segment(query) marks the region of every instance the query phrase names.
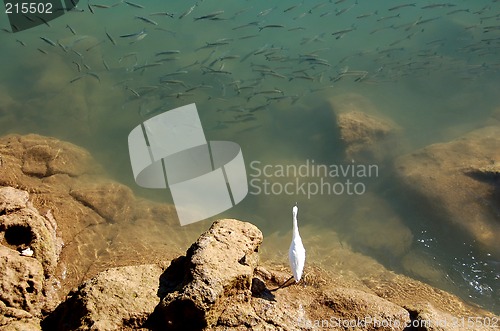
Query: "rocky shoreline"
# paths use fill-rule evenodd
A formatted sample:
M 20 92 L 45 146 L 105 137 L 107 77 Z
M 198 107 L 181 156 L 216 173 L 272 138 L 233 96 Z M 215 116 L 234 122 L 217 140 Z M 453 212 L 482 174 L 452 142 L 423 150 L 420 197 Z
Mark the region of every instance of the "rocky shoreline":
M 467 321 L 470 317 L 483 321 L 499 318 L 490 312 L 466 303 L 454 295 L 388 270 L 370 258 L 350 251 L 349 256 L 372 266 L 376 272 L 361 275 L 340 267 L 335 271 L 326 271 L 314 263 L 307 265 L 304 279 L 299 284 L 271 291 L 290 276 L 289 268 L 267 261 L 259 261 L 259 247 L 264 239 L 260 230 L 250 223 L 234 220 L 219 220 L 200 236 L 201 226 L 195 226 L 177 236 L 162 235 L 174 226 L 175 212 L 171 206 L 139 199 L 125 186 L 109 180 L 88 152 L 72 144 L 37 135 L 11 135 L 0 138 L 0 259 L 4 272 L 1 277 L 0 330 L 129 330 L 133 329 L 166 330 L 212 329 L 217 330 L 313 330 L 326 328 L 338 330 L 493 330 L 487 326 L 476 323 L 468 328 Z M 497 180 L 497 163 L 471 162 L 459 169 L 451 161 L 441 177 L 438 168 L 418 167 L 418 153 L 403 157 L 396 162 L 401 175 L 420 195 L 425 195 L 433 181 L 426 182 L 425 168 L 445 183 L 461 176 L 480 177 L 485 184 L 470 188 L 488 198 L 492 181 Z M 482 146 L 476 158 L 498 160 L 497 150 L 488 148 L 498 143 L 496 129 L 483 129 L 460 140 L 455 144 L 466 144 L 473 151 L 476 144 Z M 450 197 L 437 207 L 450 211 L 464 200 L 433 188 L 437 197 Z M 488 234 L 499 233 L 494 224 L 482 232 L 473 234 L 487 247 L 494 247 Z M 461 149 L 452 142 L 422 150 L 426 160 L 436 150 L 436 156 L 444 154 L 439 148 Z M 194 242 L 183 256 L 186 242 Z M 467 224 L 459 218 L 457 222 L 467 230 Z

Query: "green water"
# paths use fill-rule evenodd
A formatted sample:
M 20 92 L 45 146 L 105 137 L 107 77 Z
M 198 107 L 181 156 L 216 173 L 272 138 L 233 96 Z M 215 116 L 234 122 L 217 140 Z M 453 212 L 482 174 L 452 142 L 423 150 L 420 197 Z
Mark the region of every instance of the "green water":
M 324 230 L 333 230 L 355 250 L 372 256 L 391 269 L 408 274 L 498 312 L 499 308 L 499 257 L 481 249 L 468 237 L 443 225 L 436 215 L 421 214 L 418 206 L 399 193 L 401 189 L 392 171 L 392 162 L 395 157 L 432 143 L 448 141 L 483 126 L 493 111 L 499 108 L 500 32 L 500 3 L 496 1 L 453 1 L 452 5 L 423 8 L 431 2 L 389 10 L 403 3 L 396 1 L 303 1 L 133 1 L 145 7 L 138 8 L 115 1 L 103 1 L 98 3 L 113 6 L 105 9 L 94 7 L 91 14 L 85 1 L 78 6 L 83 12 L 73 11 L 45 25 L 17 33 L 0 32 L 2 59 L 0 63 L 0 133 L 37 133 L 56 137 L 88 148 L 115 179 L 131 187 L 139 195 L 158 201 L 172 202 L 168 192 L 142 189 L 135 184 L 130 167 L 127 143 L 128 133 L 142 121 L 165 110 L 195 102 L 208 140 L 230 140 L 241 145 L 250 181 L 257 178 L 244 202 L 214 218 L 230 217 L 252 221 L 267 234 L 289 234 L 292 203 L 299 202 L 301 227 L 314 229 L 319 235 Z M 363 183 L 363 194 L 305 194 L 300 190 L 287 194 L 274 190 L 264 195 L 261 170 L 265 166 L 316 164 L 355 165 L 346 160 L 333 113 L 325 104 L 327 100 L 343 98 L 348 95 L 398 124 L 403 134 L 382 160 L 365 160 L 357 165 L 375 164 L 378 172 L 367 176 L 353 176 L 352 181 Z M 421 257 L 431 272 L 413 273 L 403 266 L 408 252 Z M 393 232 L 385 235 L 375 231 L 390 218 L 402 221 L 389 224 Z M 296 179 L 294 175 L 280 177 L 273 171 L 270 181 L 285 184 Z M 148 34 L 141 40 L 119 37 L 143 30 Z M 356 236 L 367 232 L 379 237 L 367 243 Z M 312 175 L 301 179 L 306 183 L 316 183 L 321 179 Z M 1 15 L 1 28 L 9 29 L 6 15 Z M 214 12 L 216 20 L 195 19 Z M 158 25 L 146 23 L 135 15 L 154 20 Z M 47 38 L 62 45 L 52 46 L 39 38 Z M 329 239 L 325 237 L 318 245 L 329 247 Z M 170 55 L 155 55 L 168 50 L 180 51 Z M 325 178 L 331 188 L 337 178 Z M 311 259 L 321 262 L 322 257 L 309 254 Z M 283 91 L 267 94 L 253 94 L 271 90 Z M 168 11 L 172 16 L 149 14 Z M 160 65 L 139 69 L 144 65 L 153 63 Z M 281 100 L 267 98 L 287 96 Z M 305 247 L 311 253 L 315 247 Z

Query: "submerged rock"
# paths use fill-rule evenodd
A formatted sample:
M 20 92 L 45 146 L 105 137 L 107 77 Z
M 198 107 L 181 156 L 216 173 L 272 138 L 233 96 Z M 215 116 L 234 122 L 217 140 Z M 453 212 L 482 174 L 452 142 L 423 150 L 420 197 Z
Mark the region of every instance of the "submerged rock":
M 500 235 L 500 224 L 498 220 L 500 216 L 500 188 L 499 184 L 500 154 L 500 126 L 493 126 L 473 131 L 466 135 L 450 142 L 433 144 L 417 151 L 399 158 L 395 164 L 397 173 L 406 187 L 420 197 L 421 209 L 427 210 L 452 225 L 464 230 L 494 255 L 500 256 L 500 247 L 497 242 Z
M 397 142 L 396 138 L 401 130 L 401 128 L 391 120 L 379 114 L 372 103 L 366 98 L 357 94 L 347 94 L 335 97 L 330 100 L 330 106 L 335 114 L 340 132 L 340 138 L 345 145 L 345 155 L 347 160 L 354 159 L 364 161 L 380 161 L 387 157 L 394 152 Z

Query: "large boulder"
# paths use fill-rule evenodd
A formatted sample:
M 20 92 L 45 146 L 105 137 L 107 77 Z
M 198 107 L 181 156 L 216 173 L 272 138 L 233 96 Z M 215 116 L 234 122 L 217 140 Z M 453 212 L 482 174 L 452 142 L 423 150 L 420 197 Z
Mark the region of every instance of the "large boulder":
M 1 310 L 3 317 L 0 321 L 0 326 L 4 326 L 14 328 L 13 323 L 19 326 L 25 323 L 36 325 L 43 312 L 53 309 L 58 301 L 56 294 L 58 282 L 54 275 L 63 243 L 57 233 L 57 225 L 49 211 L 44 217 L 38 211 L 29 201 L 29 196 L 27 192 L 10 187 L 0 187 L 0 267 L 2 271 L 0 278 L 0 300 L 2 304 Z
M 156 203 L 136 197 L 130 188 L 109 179 L 104 171 L 87 150 L 70 143 L 53 138 L 34 134 L 24 135 L 11 134 L 0 138 L 0 186 L 11 186 L 25 191 L 20 203 L 25 204 L 30 203 L 38 210 L 42 217 L 35 217 L 31 209 L 17 209 L 18 219 L 29 223 L 31 228 L 40 225 L 40 229 L 47 228 L 48 232 L 34 231 L 39 234 L 30 245 L 35 257 L 40 258 L 46 274 L 51 273 L 55 278 L 57 293 L 60 299 L 73 288 L 102 271 L 112 267 L 159 262 L 161 258 L 170 258 L 179 255 L 185 242 L 192 242 L 197 236 L 186 231 L 177 236 L 164 236 L 171 228 L 178 225 L 174 207 L 165 203 Z M 9 215 L 2 217 L 5 227 L 18 224 Z M 58 264 L 53 255 L 44 252 L 60 251 L 61 243 L 59 236 L 65 244 L 60 254 Z M 19 229 L 18 234 L 29 233 L 16 225 L 13 230 Z M 25 249 L 18 245 L 12 249 Z M 192 231 L 198 229 L 196 225 L 191 227 Z
M 66 301 L 61 304 L 43 323 L 44 330 L 110 330 L 137 329 L 144 325 L 158 303 L 157 292 L 159 278 L 163 269 L 157 265 L 142 265 L 113 268 L 100 273 L 95 277 L 83 283 L 75 290 L 70 293 Z
M 186 256 L 174 260 L 161 277 L 160 288 L 161 301 L 156 311 L 159 325 L 172 330 L 194 330 L 202 328 L 215 326 L 228 305 L 235 305 L 249 302 L 251 295 L 251 286 L 253 273 L 258 261 L 257 251 L 263 239 L 262 234 L 258 228 L 251 224 L 229 219 L 214 222 L 210 229 L 206 232 L 188 249 Z
M 498 221 L 500 214 L 500 147 L 500 126 L 492 126 L 473 131 L 455 140 L 445 143 L 437 143 L 401 157 L 396 160 L 395 167 L 398 175 L 407 190 L 416 194 L 422 210 L 426 210 L 448 223 L 465 231 L 474 239 L 494 255 L 500 256 L 500 247 L 497 242 L 500 235 L 500 225 Z

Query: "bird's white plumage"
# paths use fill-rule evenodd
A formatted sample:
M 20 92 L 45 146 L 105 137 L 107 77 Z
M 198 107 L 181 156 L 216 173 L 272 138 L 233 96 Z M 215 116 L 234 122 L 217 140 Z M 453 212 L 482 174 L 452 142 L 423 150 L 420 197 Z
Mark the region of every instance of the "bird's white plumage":
M 293 222 L 293 231 L 292 240 L 289 251 L 289 261 L 293 276 L 296 282 L 297 282 L 301 279 L 305 262 L 305 249 L 302 243 L 298 228 L 298 222 L 297 217 L 298 211 L 298 207 L 295 205 L 292 210 Z

